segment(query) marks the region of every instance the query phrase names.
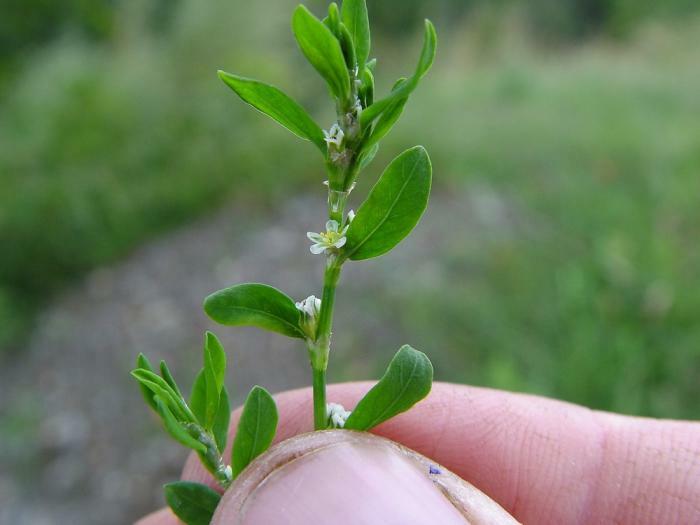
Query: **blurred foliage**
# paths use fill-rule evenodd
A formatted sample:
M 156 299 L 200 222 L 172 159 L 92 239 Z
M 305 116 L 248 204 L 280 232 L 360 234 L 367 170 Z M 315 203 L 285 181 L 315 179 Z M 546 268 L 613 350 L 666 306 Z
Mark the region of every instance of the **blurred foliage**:
M 303 173 L 304 156 L 314 152 L 287 140 L 285 133 L 235 102 L 216 76 L 216 69 L 236 64 L 236 70 L 258 74 L 281 84 L 292 76 L 288 30 L 279 38 L 276 29 L 289 26 L 287 17 L 268 16 L 258 21 L 259 10 L 250 12 L 247 18 L 236 16 L 238 4 L 222 1 L 203 11 L 195 2 L 184 4 L 173 18 L 168 38 L 146 31 L 148 12 L 137 2 L 124 9 L 110 47 L 95 46 L 67 37 L 33 56 L 13 82 L 0 108 L 0 246 L 4 247 L 0 261 L 0 344 L 15 341 L 32 312 L 61 284 L 128 251 L 145 238 L 175 226 L 231 196 L 232 189 L 249 198 L 274 199 L 273 191 L 282 192 Z M 304 89 L 304 80 L 288 89 L 306 102 L 317 95 L 322 86 Z M 272 184 L 284 172 L 284 184 Z
M 444 25 L 461 19 L 462 15 L 485 10 L 498 11 L 514 7 L 522 11 L 537 36 L 542 39 L 564 41 L 580 39 L 593 34 L 605 33 L 618 36 L 625 35 L 639 23 L 652 17 L 679 17 L 698 10 L 697 2 L 693 0 L 667 0 L 663 2 L 648 0 L 443 0 L 428 2 L 421 0 L 370 0 L 368 3 L 373 24 L 385 33 L 404 34 L 420 19 L 426 17 L 436 19 Z M 95 40 L 107 40 L 111 38 L 123 12 L 138 6 L 146 16 L 143 20 L 149 30 L 156 32 L 168 28 L 172 13 L 178 11 L 183 0 L 66 0 L 59 2 L 48 0 L 4 0 L 2 16 L 0 20 L 0 70 L 12 63 L 14 58 L 57 38 L 67 31 Z M 326 0 L 311 0 L 307 3 L 322 11 L 327 4 Z M 233 1 L 232 5 L 251 8 L 249 4 Z M 202 5 L 202 9 L 209 10 L 212 6 Z
M 434 240 L 439 261 L 427 261 L 410 288 L 394 282 L 388 288 L 395 295 L 394 311 L 418 348 L 447 349 L 437 358 L 436 369 L 442 378 L 548 394 L 600 408 L 660 416 L 699 417 L 700 373 L 700 331 L 695 327 L 700 311 L 700 205 L 700 98 L 696 97 L 700 89 L 700 25 L 685 33 L 652 29 L 639 36 L 634 48 L 617 49 L 602 45 L 566 53 L 548 62 L 510 55 L 465 74 L 470 46 L 455 50 L 443 67 L 444 80 L 423 92 L 401 128 L 405 142 L 421 127 L 438 130 L 426 144 L 433 158 L 438 181 L 449 175 L 453 195 L 467 193 L 469 214 L 457 214 L 444 235 L 449 241 Z
M 390 279 L 387 299 L 407 340 L 430 353 L 440 378 L 548 394 L 596 407 L 650 415 L 698 417 L 700 332 L 696 321 L 700 305 L 700 207 L 696 206 L 700 188 L 700 26 L 691 22 L 669 29 L 639 20 L 688 12 L 691 2 L 536 0 L 525 4 L 405 0 L 397 11 L 395 2 L 370 2 L 370 8 L 388 32 L 411 32 L 395 47 L 375 37 L 380 63 L 392 70 L 404 61 L 404 45 L 415 45 L 414 18 L 427 15 L 445 21 L 437 67 L 376 163 L 420 137 L 433 155 L 438 192 L 468 196 L 468 211 L 440 233 L 435 254 L 409 286 Z M 0 102 L 0 342 L 18 347 L 32 314 L 64 283 L 98 265 L 113 261 L 150 237 L 185 222 L 225 199 L 246 198 L 268 205 L 297 186 L 322 178 L 320 167 L 307 169 L 313 146 L 300 147 L 294 138 L 239 103 L 215 77 L 216 68 L 226 68 L 280 85 L 311 110 L 322 91 L 292 43 L 288 17 L 293 0 L 280 1 L 279 12 L 265 3 L 180 0 L 177 9 L 167 10 L 158 1 L 90 2 L 97 10 L 83 20 L 77 7 L 59 9 L 49 2 L 17 2 L 0 24 L 0 46 L 4 58 L 21 56 Z M 600 39 L 575 48 L 570 41 L 595 33 L 629 37 L 626 43 Z M 41 8 L 61 14 L 62 19 L 44 30 Z M 31 5 L 39 22 L 12 23 Z M 332 118 L 319 107 L 314 113 L 322 124 Z M 379 79 L 380 87 L 392 84 L 385 69 Z M 568 42 L 559 52 L 541 44 Z

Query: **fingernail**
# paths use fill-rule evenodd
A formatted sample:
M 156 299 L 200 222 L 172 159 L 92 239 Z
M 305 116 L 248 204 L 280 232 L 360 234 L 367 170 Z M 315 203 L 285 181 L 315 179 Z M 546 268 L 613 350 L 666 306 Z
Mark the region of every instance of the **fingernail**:
M 240 523 L 247 525 L 290 525 L 315 523 L 352 524 L 426 524 L 463 525 L 468 523 L 463 516 L 433 483 L 421 465 L 388 446 L 378 446 L 360 442 L 341 442 L 312 451 L 279 467 L 270 474 L 248 495 L 241 509 Z

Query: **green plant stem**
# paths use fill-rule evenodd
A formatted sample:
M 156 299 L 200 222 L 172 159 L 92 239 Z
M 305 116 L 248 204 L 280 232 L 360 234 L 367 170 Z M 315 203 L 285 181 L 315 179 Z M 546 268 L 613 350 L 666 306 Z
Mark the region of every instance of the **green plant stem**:
M 342 262 L 336 254 L 332 253 L 327 256 L 321 306 L 316 331 L 316 337 L 314 342 L 309 344 L 309 351 L 313 375 L 314 424 L 316 430 L 322 430 L 327 428 L 326 404 L 326 372 L 329 358 L 336 287 L 340 277 Z M 346 185 L 350 165 L 341 166 L 327 160 L 328 182 L 329 189 L 328 202 L 328 214 L 330 220 L 334 220 L 342 227 L 346 201 L 349 191 Z M 350 97 L 343 104 L 339 100 L 336 106 L 338 121 L 343 127 L 348 139 L 356 142 L 359 129 L 356 125 L 351 131 L 346 124 L 347 116 L 353 105 L 356 94 L 354 82 L 351 82 L 352 90 Z
M 230 485 L 232 480 L 226 472 L 226 465 L 213 437 L 197 424 L 187 423 L 186 427 L 190 434 L 207 447 L 206 453 L 198 453 L 201 462 L 205 467 L 215 478 L 222 488 L 226 489 Z
M 326 370 L 313 368 L 313 392 L 314 414 L 314 426 L 315 430 L 322 430 L 327 427 L 326 404 Z
M 315 343 L 309 347 L 313 376 L 314 421 L 316 430 L 325 429 L 327 421 L 326 414 L 326 371 L 329 357 L 333 315 L 336 287 L 340 277 L 340 267 L 334 255 L 329 255 L 327 261 L 324 277 L 324 285 Z

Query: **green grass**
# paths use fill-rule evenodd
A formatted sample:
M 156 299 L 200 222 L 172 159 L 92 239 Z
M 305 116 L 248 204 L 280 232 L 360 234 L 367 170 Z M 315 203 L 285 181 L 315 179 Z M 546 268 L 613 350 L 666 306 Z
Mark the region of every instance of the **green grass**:
M 698 418 L 700 387 L 700 329 L 696 328 L 700 307 L 700 205 L 700 70 L 692 65 L 699 61 L 700 25 L 682 32 L 651 30 L 624 50 L 600 45 L 546 59 L 506 56 L 497 64 L 460 71 L 458 60 L 442 65 L 442 77 L 409 113 L 399 140 L 408 140 L 424 122 L 432 132 L 426 144 L 434 159 L 436 178 L 482 203 L 470 216 L 474 223 L 454 223 L 443 230 L 450 243 L 440 243 L 438 279 L 423 289 L 397 292 L 396 312 L 411 304 L 401 322 L 419 348 L 451 349 L 439 355 L 438 370 L 448 379 L 549 394 L 595 407 L 639 414 Z

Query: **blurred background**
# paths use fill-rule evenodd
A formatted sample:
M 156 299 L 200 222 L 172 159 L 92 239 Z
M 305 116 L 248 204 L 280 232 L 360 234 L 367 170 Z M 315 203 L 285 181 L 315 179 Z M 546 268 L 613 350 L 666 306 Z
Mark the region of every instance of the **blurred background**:
M 188 0 L 2 0 L 0 16 L 0 522 L 19 524 L 123 524 L 162 503 L 161 483 L 177 477 L 185 452 L 164 438 L 127 374 L 138 352 L 167 359 L 180 382 L 188 386 L 200 365 L 202 332 L 210 326 L 199 307 L 208 292 L 242 281 L 267 281 L 299 299 L 320 291 L 322 260 L 310 256 L 304 233 L 323 226 L 324 198 L 322 163 L 314 149 L 246 106 L 215 77 L 219 68 L 275 83 L 297 98 L 326 129 L 333 120 L 322 84 L 296 48 L 288 23 L 296 1 Z M 700 7 L 694 0 L 380 0 L 369 0 L 379 92 L 386 92 L 397 77 L 412 71 L 419 51 L 423 16 L 435 20 L 440 39 L 437 62 L 353 194 L 355 208 L 389 160 L 412 144 L 425 144 L 434 162 L 434 189 L 428 211 L 415 233 L 388 256 L 348 266 L 341 281 L 330 380 L 376 378 L 400 344 L 408 342 L 431 355 L 438 379 L 548 395 L 600 409 L 653 417 L 699 418 L 700 382 Z M 253 383 L 277 391 L 309 384 L 305 352 L 298 343 L 252 330 L 218 328 L 234 366 L 227 380 L 238 404 Z M 320 16 L 326 4 L 315 0 L 308 5 Z

